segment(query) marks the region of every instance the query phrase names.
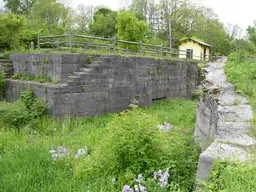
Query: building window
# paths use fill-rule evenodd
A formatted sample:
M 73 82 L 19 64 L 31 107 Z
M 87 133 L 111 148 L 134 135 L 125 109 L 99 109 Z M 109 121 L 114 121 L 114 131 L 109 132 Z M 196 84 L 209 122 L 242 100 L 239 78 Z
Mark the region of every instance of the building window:
M 187 49 L 186 52 L 186 58 L 193 59 L 193 49 Z

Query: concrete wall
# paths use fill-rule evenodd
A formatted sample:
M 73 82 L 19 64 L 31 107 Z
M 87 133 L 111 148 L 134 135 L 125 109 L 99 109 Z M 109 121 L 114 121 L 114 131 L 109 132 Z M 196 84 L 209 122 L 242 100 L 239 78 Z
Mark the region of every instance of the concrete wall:
M 251 156 L 249 148 L 255 146 L 256 142 L 255 138 L 251 133 L 250 129 L 253 116 L 253 112 L 251 107 L 247 102 L 246 98 L 236 92 L 232 84 L 228 83 L 225 76 L 224 69 L 226 58 L 220 58 L 215 61 L 210 62 L 205 66 L 203 76 L 205 78 L 202 83 L 202 95 L 198 107 L 196 122 L 196 126 L 194 134 L 201 147 L 202 151 L 198 163 L 198 167 L 197 178 L 201 180 L 207 180 L 210 171 L 215 160 L 231 160 L 229 161 L 237 160 L 246 161 L 250 160 Z
M 22 89 L 29 86 L 33 89 L 36 95 L 46 101 L 51 106 L 51 110 L 54 115 L 58 117 L 67 115 L 88 116 L 100 115 L 109 112 L 119 112 L 127 108 L 133 98 L 139 101 L 139 106 L 150 106 L 154 99 L 181 97 L 191 98 L 192 94 L 199 82 L 199 73 L 197 63 L 190 63 L 183 61 L 175 61 L 147 58 L 102 55 L 68 54 L 37 54 L 33 55 L 25 54 L 12 55 L 14 66 L 14 72 L 19 73 L 21 72 L 25 74 L 28 72 L 38 74 L 38 67 L 42 66 L 50 65 L 47 74 L 51 77 L 57 76 L 62 80 L 61 84 L 44 84 L 32 82 L 25 82 L 9 79 L 6 94 L 7 100 L 12 102 L 18 99 Z M 50 58 L 52 63 L 44 63 L 44 58 Z M 40 59 L 38 63 L 33 65 L 35 58 Z M 26 66 L 27 62 L 29 67 L 22 71 L 22 66 Z M 19 59 L 21 63 L 19 67 Z

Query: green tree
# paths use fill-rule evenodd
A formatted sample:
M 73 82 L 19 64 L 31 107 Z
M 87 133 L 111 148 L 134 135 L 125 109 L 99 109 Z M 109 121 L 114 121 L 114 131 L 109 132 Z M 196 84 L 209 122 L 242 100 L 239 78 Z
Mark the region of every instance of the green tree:
M 119 39 L 137 42 L 144 40 L 145 36 L 146 32 L 147 34 L 148 27 L 147 23 L 138 20 L 131 12 L 125 11 L 121 11 L 118 16 L 116 28 L 118 33 L 117 32 L 117 36 Z
M 77 8 L 75 16 L 75 22 L 77 26 L 76 27 L 78 33 L 81 34 L 82 34 L 88 31 L 90 23 L 91 25 L 93 21 L 93 17 L 94 7 L 89 5 L 90 6 L 80 5 Z
M 94 35 L 104 37 L 111 37 L 115 36 L 116 32 L 117 32 L 115 27 L 117 22 L 117 12 L 106 8 L 100 8 L 94 15 L 94 22 L 89 26 L 90 30 L 90 32 Z
M 248 27 L 247 29 L 248 37 L 249 35 L 249 40 L 255 44 L 256 46 L 256 21 L 254 21 L 253 25 Z
M 5 3 L 5 7 L 12 12 L 16 14 L 21 14 L 19 15 L 26 14 L 27 14 L 33 5 L 35 1 L 36 0 L 3 0 Z
M 71 25 L 70 14 L 70 10 L 56 0 L 37 0 L 33 5 L 28 16 L 27 15 L 29 22 L 29 29 L 32 29 L 36 31 L 43 31 L 45 35 L 46 34 L 61 34 L 65 32 L 66 30 L 70 30 Z
M 150 25 L 152 22 L 153 17 L 155 10 L 156 12 L 156 3 L 155 5 L 154 0 L 132 0 L 132 2 L 130 8 L 131 12 L 138 18 L 136 19 L 142 20 L 149 23 Z
M 20 44 L 20 36 L 22 29 L 24 26 L 26 22 L 26 19 L 23 17 L 15 15 L 15 14 L 10 13 L 5 15 L 0 15 L 0 50 L 8 50 L 16 48 L 19 48 Z

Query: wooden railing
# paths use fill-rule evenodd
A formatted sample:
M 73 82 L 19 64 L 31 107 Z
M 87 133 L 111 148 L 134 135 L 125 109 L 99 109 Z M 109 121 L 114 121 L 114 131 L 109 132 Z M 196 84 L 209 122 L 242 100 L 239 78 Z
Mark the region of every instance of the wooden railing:
M 201 60 L 204 58 L 208 59 L 210 55 L 202 55 L 198 56 L 194 55 L 190 56 L 191 54 L 186 50 L 182 50 L 173 48 L 165 47 L 162 45 L 156 45 L 144 43 L 142 41 L 138 42 L 127 41 L 125 40 L 120 40 L 116 38 L 107 38 L 88 36 L 72 34 L 72 31 L 68 34 L 48 36 L 38 36 L 38 46 L 37 44 L 38 49 L 47 50 L 70 50 L 74 49 L 81 50 L 89 50 L 98 51 L 117 52 L 127 54 L 141 55 L 160 56 L 160 57 L 165 56 L 177 57 L 178 58 L 182 56 L 186 58 Z

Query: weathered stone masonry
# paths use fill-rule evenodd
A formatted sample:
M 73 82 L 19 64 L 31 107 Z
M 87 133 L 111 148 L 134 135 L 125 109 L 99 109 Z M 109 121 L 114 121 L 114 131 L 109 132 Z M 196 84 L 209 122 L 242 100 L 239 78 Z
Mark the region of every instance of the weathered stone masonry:
M 224 69 L 226 58 L 220 58 L 215 61 L 208 63 L 203 70 L 206 79 L 201 83 L 204 91 L 198 105 L 198 109 L 196 121 L 196 127 L 194 133 L 198 140 L 202 150 L 198 163 L 198 167 L 197 178 L 201 180 L 206 180 L 212 167 L 213 161 L 218 160 L 231 160 L 229 161 L 238 160 L 245 161 L 250 160 L 251 156 L 249 149 L 255 145 L 256 141 L 254 136 L 252 136 L 250 129 L 253 112 L 250 105 L 247 102 L 246 98 L 236 92 L 232 84 L 226 82 L 226 77 L 224 71 Z
M 193 92 L 196 88 L 199 82 L 199 72 L 196 62 L 190 63 L 183 61 L 174 61 L 158 59 L 120 56 L 76 54 L 15 54 L 11 56 L 13 64 L 14 74 L 27 74 L 39 75 L 43 71 L 47 76 L 53 80 L 60 80 L 60 84 L 39 83 L 8 79 L 7 83 L 6 100 L 13 102 L 19 98 L 21 90 L 31 87 L 36 95 L 45 101 L 50 105 L 53 115 L 59 117 L 67 115 L 88 116 L 100 115 L 109 112 L 119 112 L 127 108 L 133 98 L 139 101 L 139 106 L 150 106 L 154 99 L 181 97 L 191 98 Z

